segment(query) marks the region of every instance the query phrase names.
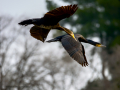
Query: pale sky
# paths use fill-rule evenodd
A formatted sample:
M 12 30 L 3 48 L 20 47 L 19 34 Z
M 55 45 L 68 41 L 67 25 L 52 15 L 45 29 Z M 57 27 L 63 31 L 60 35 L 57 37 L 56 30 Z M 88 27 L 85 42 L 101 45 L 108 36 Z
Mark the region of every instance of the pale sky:
M 18 17 L 21 16 L 25 15 L 30 17 L 41 16 L 45 13 L 46 13 L 47 9 L 46 7 L 46 3 L 45 0 L 0 0 L 0 15 L 9 15 Z
M 0 15 L 9 15 L 17 17 L 21 16 L 25 16 L 24 15 L 32 18 L 35 17 L 42 17 L 43 15 L 44 14 L 48 11 L 46 7 L 46 0 L 0 0 Z M 56 4 L 56 1 L 59 6 L 63 5 L 67 5 L 70 3 L 64 3 L 60 0 L 49 0 L 55 2 Z

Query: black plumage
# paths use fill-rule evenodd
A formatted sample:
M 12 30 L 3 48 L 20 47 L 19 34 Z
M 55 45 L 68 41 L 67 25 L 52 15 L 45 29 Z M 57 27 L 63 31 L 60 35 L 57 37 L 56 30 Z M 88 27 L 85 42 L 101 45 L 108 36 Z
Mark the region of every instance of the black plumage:
M 44 42 L 48 34 L 51 29 L 56 29 L 64 31 L 69 34 L 69 35 L 75 39 L 74 34 L 71 30 L 68 29 L 61 26 L 60 27 L 59 21 L 63 19 L 67 18 L 74 14 L 78 8 L 76 4 L 72 5 L 64 6 L 62 6 L 53 10 L 52 10 L 48 12 L 41 18 L 37 18 L 25 20 L 19 23 L 20 25 L 24 25 L 26 26 L 30 24 L 34 24 L 34 25 L 30 30 L 31 36 L 33 36 L 35 38 Z M 44 32 L 45 30 L 45 34 Z

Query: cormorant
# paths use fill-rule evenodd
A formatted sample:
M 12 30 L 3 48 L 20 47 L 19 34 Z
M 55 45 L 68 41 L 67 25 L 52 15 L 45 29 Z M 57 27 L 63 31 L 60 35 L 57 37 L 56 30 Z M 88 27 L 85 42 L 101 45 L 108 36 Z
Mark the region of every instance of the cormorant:
M 42 41 L 43 42 L 44 42 L 48 34 L 51 29 L 56 29 L 64 31 L 69 34 L 69 35 L 75 39 L 74 34 L 73 32 L 68 29 L 61 26 L 60 27 L 59 21 L 65 18 L 67 18 L 74 14 L 78 8 L 78 7 L 75 3 L 74 5 L 62 6 L 53 10 L 50 11 L 45 14 L 42 18 L 38 18 L 25 20 L 19 23 L 20 25 L 24 25 L 26 26 L 30 24 L 34 24 L 34 25 L 30 30 L 31 36 L 32 36 L 37 39 Z
M 75 36 L 76 40 L 72 38 L 67 34 L 68 35 L 65 35 L 59 36 L 53 39 L 46 41 L 49 42 L 54 42 L 59 41 L 63 44 L 62 45 L 72 58 L 77 61 L 77 62 L 83 66 L 87 66 L 88 64 L 85 54 L 84 46 L 81 44 L 81 42 L 88 43 L 95 46 L 100 47 L 105 47 L 105 46 L 97 42 L 93 41 L 89 39 L 85 39 L 82 35 L 78 34 L 75 34 Z

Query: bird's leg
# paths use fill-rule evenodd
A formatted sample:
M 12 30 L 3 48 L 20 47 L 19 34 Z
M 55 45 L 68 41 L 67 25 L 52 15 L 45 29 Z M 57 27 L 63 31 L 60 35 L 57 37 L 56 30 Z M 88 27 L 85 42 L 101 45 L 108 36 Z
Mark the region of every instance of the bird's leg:
M 77 41 L 75 37 L 73 32 L 70 30 L 66 28 L 60 26 L 56 28 L 63 31 L 65 31 L 67 33 Z

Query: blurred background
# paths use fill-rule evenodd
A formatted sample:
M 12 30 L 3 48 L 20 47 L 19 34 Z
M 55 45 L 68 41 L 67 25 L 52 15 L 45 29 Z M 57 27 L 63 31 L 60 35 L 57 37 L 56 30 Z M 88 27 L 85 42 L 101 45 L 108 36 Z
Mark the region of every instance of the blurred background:
M 61 0 L 4 0 L 0 0 L 0 90 L 120 90 L 120 0 Z M 100 48 L 87 44 L 83 44 L 85 48 L 86 54 L 87 59 L 89 64 L 87 67 L 83 67 L 71 58 L 59 42 L 49 43 L 43 43 L 37 40 L 30 36 L 29 30 L 32 25 L 26 27 L 18 25 L 19 22 L 26 19 L 35 18 L 40 18 L 48 11 L 64 5 L 68 5 L 71 4 L 78 4 L 78 9 L 74 15 L 69 18 L 65 19 L 60 22 L 61 25 L 68 28 L 74 32 L 81 34 L 85 37 L 101 43 L 107 47 L 105 48 Z M 64 34 L 66 33 L 59 31 L 53 30 L 48 34 L 47 40 Z

